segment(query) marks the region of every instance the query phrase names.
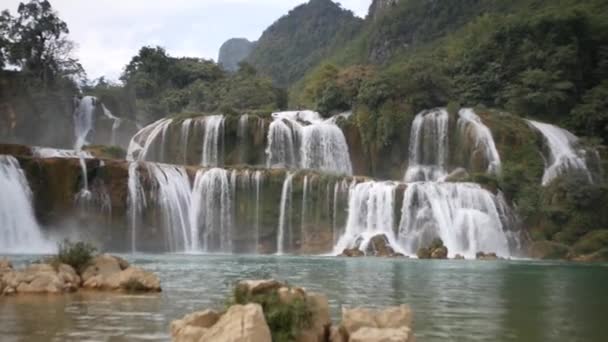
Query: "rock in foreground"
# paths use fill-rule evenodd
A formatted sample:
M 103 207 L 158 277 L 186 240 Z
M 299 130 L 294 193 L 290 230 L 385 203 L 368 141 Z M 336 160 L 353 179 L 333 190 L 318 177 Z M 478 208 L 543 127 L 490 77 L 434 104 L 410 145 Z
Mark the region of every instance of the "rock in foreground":
M 0 261 L 0 295 L 6 295 L 31 293 L 44 294 L 59 294 L 77 291 L 79 288 L 99 290 L 115 290 L 131 292 L 161 292 L 160 279 L 154 274 L 137 267 L 130 266 L 124 259 L 105 254 L 94 258 L 88 266 L 79 274 L 72 266 L 54 261 L 47 263 L 36 263 L 28 266 L 22 270 L 14 270 L 10 261 L 4 260 Z
M 274 280 L 249 280 L 238 283 L 233 293 L 232 304 L 223 315 L 211 310 L 192 313 L 171 323 L 171 333 L 175 342 L 232 341 L 270 342 L 274 340 L 286 340 L 300 342 L 410 342 L 414 341 L 411 310 L 406 306 L 393 307 L 382 310 L 360 309 L 343 309 L 342 323 L 336 327 L 331 326 L 328 300 L 324 295 L 308 293 L 302 288 L 292 287 Z M 290 326 L 284 326 L 295 322 L 303 323 Z

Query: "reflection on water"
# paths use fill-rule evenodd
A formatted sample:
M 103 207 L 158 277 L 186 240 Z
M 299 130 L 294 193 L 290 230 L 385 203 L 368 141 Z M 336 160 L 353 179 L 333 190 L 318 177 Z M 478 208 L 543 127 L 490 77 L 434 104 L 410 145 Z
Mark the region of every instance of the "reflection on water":
M 221 308 L 227 293 L 235 281 L 247 278 L 275 278 L 329 295 L 334 321 L 338 318 L 341 306 L 381 306 L 409 303 L 415 311 L 415 331 L 419 341 L 546 341 L 553 340 L 582 341 L 604 341 L 605 315 L 608 310 L 608 267 L 604 265 L 579 265 L 563 263 L 515 262 L 433 261 L 254 256 L 231 256 L 139 255 L 125 258 L 161 275 L 164 292 L 159 295 L 132 296 L 106 293 L 81 293 L 65 296 L 35 296 L 0 298 L 0 337 L 4 341 L 169 341 L 168 327 L 170 321 L 187 313 L 209 307 Z M 18 267 L 32 258 L 13 258 Z

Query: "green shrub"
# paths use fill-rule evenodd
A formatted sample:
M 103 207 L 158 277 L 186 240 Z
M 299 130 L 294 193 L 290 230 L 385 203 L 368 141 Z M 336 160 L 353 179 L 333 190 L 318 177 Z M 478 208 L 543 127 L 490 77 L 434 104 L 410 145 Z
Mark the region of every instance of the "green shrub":
M 58 253 L 54 259 L 59 262 L 65 264 L 72 266 L 80 274 L 91 261 L 97 249 L 92 244 L 85 242 L 71 242 L 68 238 L 58 244 Z
M 270 329 L 273 342 L 283 342 L 294 341 L 301 331 L 310 327 L 312 320 L 312 311 L 309 303 L 302 299 L 295 299 L 289 303 L 281 302 L 277 289 L 262 294 L 250 295 L 246 289 L 235 286 L 232 295 L 227 304 L 229 306 L 237 304 L 244 305 L 251 303 L 255 303 L 260 304 L 263 310 L 266 321 Z

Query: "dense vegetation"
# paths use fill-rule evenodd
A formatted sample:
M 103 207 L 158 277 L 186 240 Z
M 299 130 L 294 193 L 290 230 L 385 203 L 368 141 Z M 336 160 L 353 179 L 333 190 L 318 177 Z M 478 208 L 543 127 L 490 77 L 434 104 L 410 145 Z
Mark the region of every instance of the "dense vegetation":
M 253 65 L 263 73 L 271 77 L 279 86 L 288 86 L 302 77 L 306 71 L 317 64 L 333 50 L 341 46 L 358 32 L 363 21 L 355 17 L 352 12 L 342 9 L 339 5 L 329 0 L 312 0 L 308 3 L 301 5 L 293 9 L 285 16 L 279 19 L 264 32 L 247 61 Z

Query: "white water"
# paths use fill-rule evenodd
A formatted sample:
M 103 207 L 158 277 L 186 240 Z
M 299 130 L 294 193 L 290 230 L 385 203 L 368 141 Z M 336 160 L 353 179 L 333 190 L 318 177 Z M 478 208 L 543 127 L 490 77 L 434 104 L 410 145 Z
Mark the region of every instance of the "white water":
M 592 177 L 590 172 L 587 167 L 584 157 L 585 151 L 575 149 L 578 138 L 568 131 L 559 127 L 549 124 L 528 120 L 531 126 L 538 130 L 544 136 L 545 142 L 549 150 L 549 154 L 545 158 L 545 170 L 542 181 L 542 185 L 546 186 L 558 176 L 574 172 L 580 173 L 584 175 L 592 182 Z
M 188 164 L 189 138 L 190 140 L 190 130 L 193 120 L 194 119 L 187 119 L 182 122 L 181 131 L 181 136 L 183 147 L 183 164 L 186 165 Z
M 154 188 L 151 192 L 152 198 L 160 213 L 162 227 L 166 233 L 166 241 L 169 252 L 178 252 L 190 250 L 192 245 L 190 230 L 189 214 L 191 199 L 191 191 L 190 182 L 187 174 L 185 168 L 181 167 L 152 163 L 147 163 L 147 170 L 150 176 L 154 181 Z
M 498 208 L 498 201 L 502 199 L 483 189 L 479 185 L 470 183 L 427 183 L 410 183 L 405 191 L 399 233 L 399 245 L 410 255 L 415 255 L 418 248 L 428 246 L 434 238 L 440 237 L 448 249 L 450 257 L 460 254 L 468 258 L 474 258 L 477 252 L 493 252 L 502 257 L 510 257 L 510 253 L 508 241 Z
M 310 111 L 273 112 L 273 121 L 270 125 L 268 135 L 268 145 L 266 150 L 268 167 L 292 168 L 313 169 L 332 173 L 352 175 L 352 168 L 348 146 L 342 130 L 336 125 L 334 118 L 323 120 L 318 113 Z
M 390 244 L 396 251 L 401 252 L 395 233 L 394 215 L 395 211 L 395 196 L 396 184 L 391 182 L 366 182 L 351 186 L 349 195 L 348 216 L 346 227 L 344 233 L 339 240 L 334 249 L 334 254 L 340 254 L 346 249 L 358 247 L 361 251 L 365 251 L 369 243 L 373 237 L 384 234 L 387 238 Z
M 471 136 L 474 140 L 475 144 L 470 154 L 478 153 L 482 153 L 485 159 L 488 163 L 487 172 L 493 174 L 499 174 L 501 167 L 501 160 L 490 129 L 482 122 L 480 117 L 470 108 L 464 108 L 459 111 L 458 130 L 462 138 L 463 137 Z
M 25 176 L 17 160 L 11 156 L 0 155 L 0 188 L 2 192 L 0 196 L 0 253 L 51 253 L 55 249 L 52 243 L 44 238 L 42 234 L 39 226 L 35 218 L 32 203 L 32 194 Z
M 231 188 L 236 188 L 236 182 L 230 183 L 227 170 L 215 168 L 210 170 L 198 170 L 192 192 L 192 204 L 190 212 L 191 240 L 193 242 L 189 251 L 194 252 L 211 252 L 215 251 L 232 253 L 232 201 L 233 195 Z M 199 240 L 202 235 L 202 249 L 199 244 Z
M 96 98 L 91 96 L 86 96 L 78 101 L 73 115 L 74 121 L 75 145 L 74 150 L 80 150 L 85 145 L 89 143 L 88 138 L 94 128 L 94 114 Z
M 130 142 L 127 153 L 127 160 L 132 161 L 143 161 L 147 160 L 149 150 L 154 143 L 158 141 L 160 136 L 161 138 L 159 144 L 164 145 L 162 138 L 165 134 L 166 131 L 173 121 L 172 119 L 161 119 L 143 128 L 134 135 Z
M 117 131 L 120 127 L 122 123 L 122 119 L 119 118 L 113 115 L 113 113 L 102 103 L 101 105 L 104 116 L 113 121 L 111 137 L 110 145 L 117 145 L 116 137 Z
M 32 153 L 34 157 L 46 159 L 49 158 L 78 158 L 91 159 L 95 157 L 92 154 L 86 151 L 69 150 L 65 149 L 60 149 L 41 147 L 32 147 Z
M 286 177 L 283 184 L 282 189 L 280 207 L 279 225 L 278 229 L 277 240 L 277 254 L 280 255 L 284 254 L 285 246 L 285 239 L 286 229 L 291 229 L 291 222 L 292 190 L 292 184 L 295 173 L 287 173 Z
M 256 198 L 255 207 L 255 231 L 256 243 L 255 250 L 257 253 L 260 243 L 260 234 L 261 222 L 260 211 L 261 191 L 261 187 L 263 180 L 263 173 L 260 171 L 256 171 L 254 175 L 255 185 L 255 200 Z
M 410 135 L 409 158 L 409 162 L 405 177 L 405 182 L 426 181 L 436 181 L 444 178 L 447 174 L 448 161 L 449 155 L 449 113 L 444 109 L 440 108 L 419 113 L 413 122 Z
M 305 175 L 303 185 L 303 190 L 302 205 L 300 215 L 301 213 L 301 236 L 303 236 L 305 232 L 306 223 L 307 217 L 307 212 L 308 194 L 308 190 L 309 184 L 308 175 Z
M 139 166 L 137 162 L 133 162 L 129 164 L 128 177 L 128 191 L 127 206 L 131 236 L 131 252 L 133 253 L 137 252 L 137 235 L 144 209 L 147 205 L 146 199 L 140 180 Z
M 221 165 L 221 153 L 224 152 L 220 149 L 221 139 L 223 139 L 224 125 L 224 116 L 220 115 L 214 115 L 205 117 L 204 130 L 204 139 L 201 165 L 207 167 L 212 167 Z

